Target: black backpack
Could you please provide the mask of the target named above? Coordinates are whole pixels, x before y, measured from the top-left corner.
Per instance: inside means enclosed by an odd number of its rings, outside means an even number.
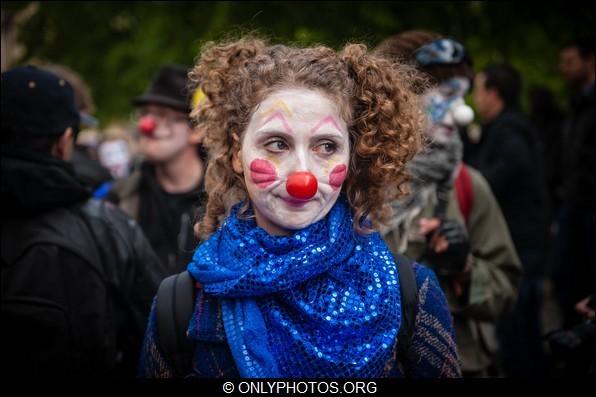
[[[194,352],[194,343],[186,337],[186,332],[193,310],[195,298],[195,282],[187,270],[168,277],[162,281],[157,292],[156,311],[156,320],[159,346],[164,355],[171,362],[173,372],[176,377],[183,377],[189,374]],[[402,363],[406,377],[411,370],[410,366],[414,361],[416,356],[412,344],[414,332],[417,303],[417,293],[416,280],[412,267],[413,261],[404,255],[398,254],[394,257],[399,264],[398,268],[402,305],[402,315],[403,325],[400,329],[398,340],[398,357],[405,357]]]

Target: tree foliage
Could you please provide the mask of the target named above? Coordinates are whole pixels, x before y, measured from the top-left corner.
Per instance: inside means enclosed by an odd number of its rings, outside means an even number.
[[[310,44],[324,43],[338,49],[348,41],[365,42],[372,47],[386,37],[409,29],[429,29],[457,39],[464,43],[474,59],[477,68],[496,61],[509,61],[521,71],[528,86],[534,84],[546,85],[554,91],[559,99],[564,98],[564,88],[557,69],[559,49],[573,37],[593,34],[594,24],[592,9],[587,5],[560,2],[548,4],[509,2],[406,2],[344,1],[308,2],[271,1],[205,2],[120,2],[40,2],[34,15],[20,26],[18,38],[26,50],[19,63],[35,60],[63,64],[78,72],[89,85],[97,107],[97,114],[103,123],[126,116],[130,111],[130,98],[142,92],[161,63],[176,63],[191,66],[198,55],[202,43],[255,31],[276,43]],[[3,3],[2,12],[13,13],[27,6],[29,2]]]

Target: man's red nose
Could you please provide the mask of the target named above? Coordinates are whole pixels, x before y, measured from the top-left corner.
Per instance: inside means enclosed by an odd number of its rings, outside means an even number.
[[[139,120],[138,124],[138,128],[140,132],[144,135],[151,136],[153,133],[156,127],[156,122],[154,118],[150,116],[144,116]]]
[[[318,184],[315,176],[309,172],[295,172],[290,175],[286,183],[286,188],[289,194],[293,197],[302,200],[307,200],[313,197],[316,193],[318,188]]]

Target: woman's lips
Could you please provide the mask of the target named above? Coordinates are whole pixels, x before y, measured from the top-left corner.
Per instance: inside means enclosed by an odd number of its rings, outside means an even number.
[[[301,200],[293,198],[285,197],[280,197],[281,199],[289,205],[295,207],[300,208],[307,204],[308,202],[312,201],[312,199],[306,200]]]

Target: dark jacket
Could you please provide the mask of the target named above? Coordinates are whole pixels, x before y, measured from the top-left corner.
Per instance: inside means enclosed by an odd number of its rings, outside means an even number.
[[[563,136],[564,143],[563,150],[563,175],[564,201],[569,205],[579,205],[583,207],[589,206],[594,215],[594,204],[596,196],[595,189],[595,179],[594,172],[596,151],[595,142],[595,86],[593,85],[572,98],[570,114],[564,123]]]
[[[78,180],[70,164],[54,158],[22,153],[2,152],[1,189],[5,204],[2,208],[2,310],[1,358],[3,375],[35,377],[76,376],[133,376],[152,297],[165,273],[136,223],[112,205],[89,198],[90,193]]]
[[[75,146],[73,152],[72,160],[71,162],[77,175],[79,180],[91,187],[94,191],[107,182],[112,181],[112,176],[109,170],[103,166],[99,161],[93,159],[88,155],[83,147]]]
[[[116,182],[108,194],[107,199],[116,204],[125,212],[138,222],[152,247],[163,264],[167,269],[168,275],[184,271],[191,259],[198,242],[195,237],[193,228],[197,214],[197,210],[206,199],[206,195],[201,185],[189,192],[176,194],[171,194],[164,191],[159,184],[155,176],[154,167],[145,162],[129,176]]]
[[[470,164],[481,172],[488,182],[500,206],[506,221],[516,249],[522,259],[529,252],[545,252],[548,234],[547,217],[547,196],[543,170],[539,156],[536,132],[528,120],[520,113],[512,109],[505,109],[495,120],[483,126],[481,142],[478,150],[470,160]],[[540,276],[544,271],[541,264],[536,263],[530,268],[524,263],[525,274],[529,276]]]

